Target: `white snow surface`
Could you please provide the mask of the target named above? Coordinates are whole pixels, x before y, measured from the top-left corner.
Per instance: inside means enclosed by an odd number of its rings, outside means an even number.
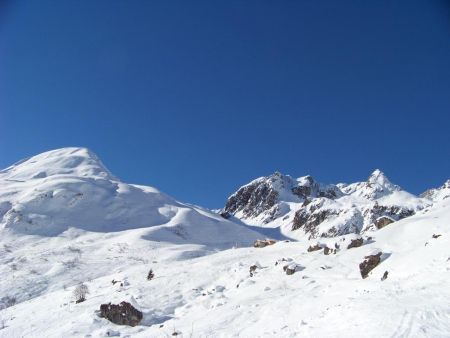
[[[450,330],[450,290],[447,286],[450,272],[450,199],[442,200],[415,215],[388,225],[380,230],[366,232],[364,246],[346,249],[355,234],[317,240],[333,249],[337,243],[340,248],[336,254],[324,255],[322,251],[307,252],[308,245],[315,243],[302,238],[298,241],[280,241],[264,248],[248,247],[253,240],[262,236],[243,225],[230,222],[206,210],[178,202],[153,188],[126,184],[113,177],[92,152],[82,148],[67,148],[42,154],[0,171],[0,301],[3,305],[0,315],[0,337],[167,337],[177,333],[179,337],[448,337]],[[144,313],[143,321],[136,327],[116,325],[97,315],[101,303],[128,301]],[[379,251],[383,253],[381,263],[363,280],[358,267],[365,256]],[[89,287],[87,300],[78,304],[74,303],[73,290],[82,282]],[[296,266],[294,275],[285,275],[283,265]],[[146,277],[151,268],[156,276],[150,282]],[[250,278],[249,267],[256,264],[256,270]],[[386,270],[390,273],[385,281],[380,280]]]

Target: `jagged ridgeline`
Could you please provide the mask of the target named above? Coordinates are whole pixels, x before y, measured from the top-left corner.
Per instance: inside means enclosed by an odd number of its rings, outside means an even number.
[[[377,169],[370,175],[366,181],[349,184],[323,184],[318,182],[311,176],[296,178],[276,172],[269,176],[259,178],[243,186],[236,192],[229,197],[222,213],[225,217],[233,216],[250,225],[258,225],[266,227],[280,227],[283,233],[292,237],[303,238],[330,237],[352,233],[360,233],[381,228],[391,223],[412,215],[432,205],[434,201],[443,199],[450,194],[450,183],[446,182],[441,188],[430,190],[420,196],[416,196],[404,190],[390,181],[383,172]]]

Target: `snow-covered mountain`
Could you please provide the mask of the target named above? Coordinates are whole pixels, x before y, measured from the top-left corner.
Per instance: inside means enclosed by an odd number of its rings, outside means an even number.
[[[32,235],[53,236],[61,234],[70,229],[98,232],[111,232],[135,229],[149,228],[147,237],[156,240],[180,243],[188,243],[228,245],[243,241],[248,243],[255,238],[256,234],[203,209],[178,202],[154,188],[123,183],[109,172],[94,153],[84,148],[65,148],[44,153],[19,162],[0,172],[0,226],[13,232]]]
[[[408,193],[390,182],[378,169],[363,183],[325,185],[308,176],[295,179],[279,173],[253,181],[231,196],[221,216],[206,209],[179,202],[153,188],[123,183],[110,173],[93,152],[83,148],[65,148],[44,153],[22,161],[0,172],[0,337],[169,337],[447,337],[450,330],[449,290],[446,286],[450,269],[450,215],[449,182],[418,197]],[[116,325],[101,316],[101,308],[126,301],[143,315],[137,326]],[[263,248],[252,247],[253,240],[265,238],[262,233],[276,236],[278,230],[295,241],[280,240]],[[77,303],[74,294],[81,282],[88,292],[85,300]]]
[[[450,198],[450,180],[447,180],[441,187],[430,189],[421,194],[421,197],[423,197],[433,201],[433,202],[437,202]]]
[[[290,176],[277,172],[267,177],[261,177],[238,189],[236,193],[230,196],[221,214],[227,217],[232,215],[247,224],[274,228],[279,228],[284,235],[294,238],[308,237],[308,238],[331,237],[352,233],[363,233],[371,229],[378,229],[390,223],[412,215],[432,204],[432,197],[440,195],[446,189],[434,190],[422,198],[409,193],[389,181],[385,174],[379,170],[375,170],[366,181],[349,184],[340,183],[335,185],[331,184],[326,185],[318,182],[311,176],[306,176],[294,179]]]
[[[108,171],[95,154],[84,148],[65,148],[44,153],[19,162],[0,172],[0,260],[3,276],[7,276],[0,285],[0,306],[11,298],[21,302],[47,291],[58,284],[52,278],[55,274],[64,276],[64,284],[74,276],[69,267],[82,251],[77,242],[100,249],[113,238],[122,238],[125,233],[128,239],[133,238],[134,246],[149,247],[149,243],[160,242],[170,245],[189,245],[193,255],[201,255],[213,250],[228,248],[238,245],[251,245],[260,235],[253,231],[229,221],[205,209],[181,203],[153,188],[123,183]],[[34,266],[31,272],[17,267],[22,265],[22,260]],[[30,283],[34,283],[33,290],[39,285],[38,289],[30,292]],[[10,268],[16,271],[11,275]],[[13,283],[15,289],[9,290]],[[118,242],[128,243],[122,239]],[[20,251],[20,257],[15,256]]]

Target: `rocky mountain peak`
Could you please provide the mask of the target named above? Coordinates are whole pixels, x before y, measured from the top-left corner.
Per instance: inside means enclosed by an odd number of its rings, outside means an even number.
[[[421,194],[421,197],[423,197],[431,200],[435,202],[450,198],[450,179],[443,184],[443,185],[438,188],[430,189]]]
[[[365,181],[348,184],[329,185],[321,184],[309,175],[304,176],[294,179],[290,176],[276,172],[270,176],[259,178],[242,187],[229,198],[224,211],[250,224],[255,225],[269,224],[282,227],[289,233],[299,230],[311,238],[335,236],[350,233],[357,233],[379,228],[388,221],[393,222],[412,215],[428,204],[425,200],[410,194],[391,182],[381,170],[377,169]]]

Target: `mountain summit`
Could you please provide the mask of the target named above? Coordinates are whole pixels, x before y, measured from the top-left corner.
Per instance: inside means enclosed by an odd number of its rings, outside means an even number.
[[[71,229],[99,232],[111,232],[135,229],[145,229],[149,238],[173,242],[198,243],[231,246],[238,242],[249,243],[259,236],[254,232],[226,220],[211,212],[181,203],[153,188],[129,184],[122,182],[110,172],[93,152],[85,148],[75,148],[71,147],[49,151],[19,162],[5,169],[0,172],[0,226],[17,233],[46,236],[54,236],[62,234]]]
[[[229,214],[248,224],[274,228],[278,228],[286,236],[294,238],[309,237],[307,238],[330,237],[351,233],[361,233],[412,215],[431,204],[429,200],[412,195],[391,182],[381,170],[376,169],[365,182],[358,182],[350,184],[323,184],[318,182],[311,176],[304,176],[294,180],[288,175],[276,173],[267,177],[261,177],[238,189],[228,200],[223,211],[225,215]]]

